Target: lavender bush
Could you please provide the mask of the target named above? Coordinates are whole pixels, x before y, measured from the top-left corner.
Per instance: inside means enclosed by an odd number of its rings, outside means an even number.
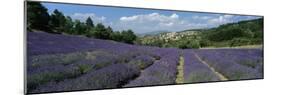
[[[87,89],[96,89],[113,88],[120,87],[128,81],[134,78],[140,74],[140,71],[136,66],[127,64],[114,64],[107,67],[100,69],[96,71],[92,71],[78,78],[74,79],[67,79],[61,82],[49,82],[48,84],[42,85],[38,87],[34,90],[32,92],[40,93],[43,92],[59,91],[63,91]]]
[[[198,59],[195,54],[205,61],[218,72],[231,80],[258,78],[263,78],[263,58],[262,50],[258,49],[212,49],[200,50],[188,49],[184,50],[173,48],[163,48],[147,46],[142,46],[126,44],[107,40],[92,39],[81,36],[62,35],[37,32],[27,32],[27,85],[28,93],[35,93],[59,91],[82,90],[126,87],[145,86],[156,85],[175,84],[178,72],[177,68],[180,56],[184,56],[184,83],[204,82],[213,81],[219,81],[218,76]]]
[[[139,56],[138,56],[130,60],[131,61],[127,63],[132,64],[133,64],[137,65],[140,69],[144,69],[153,64],[154,60],[153,57],[152,57],[148,55],[141,55]]]
[[[175,83],[175,82],[177,70],[177,67],[179,56],[178,50],[176,49],[158,49],[156,52],[163,55],[161,55],[161,59],[154,62],[154,64],[147,68],[148,69],[143,70],[141,75],[136,79],[130,82],[126,85],[124,87],[144,86],[155,85],[173,84]]]
[[[225,75],[228,79],[232,80],[245,79],[262,78],[263,76],[263,70],[259,68],[263,67],[262,66],[262,61],[256,61],[258,60],[262,60],[257,57],[262,55],[262,53],[253,53],[251,52],[261,51],[258,49],[217,49],[215,50],[198,50],[197,52],[200,57],[202,57],[202,59],[206,61],[219,72],[220,72]],[[245,65],[242,64],[244,63],[238,63],[242,60],[246,60],[245,59],[253,61],[253,63],[250,63],[258,66],[255,68],[250,67]],[[256,65],[259,64],[261,65]]]
[[[211,71],[210,68],[209,68],[197,59],[194,54],[193,50],[185,50],[184,53],[184,83],[188,83],[201,82],[218,81],[219,81],[218,75],[217,77],[214,73],[214,72]]]

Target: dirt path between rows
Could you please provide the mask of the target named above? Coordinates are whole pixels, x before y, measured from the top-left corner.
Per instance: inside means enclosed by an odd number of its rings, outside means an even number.
[[[176,83],[179,84],[184,83],[184,57],[181,55],[179,59],[179,65],[177,67],[178,72],[176,78]]]
[[[193,54],[195,55],[198,60],[209,68],[211,69],[209,70],[211,70],[218,76],[221,81],[224,81],[228,80],[224,75],[218,72],[211,66],[206,62],[199,57],[197,53],[196,55],[195,51]]]

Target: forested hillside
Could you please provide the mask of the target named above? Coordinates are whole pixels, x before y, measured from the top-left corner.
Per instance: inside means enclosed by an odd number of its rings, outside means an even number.
[[[75,19],[73,19],[69,16],[63,15],[65,14],[56,9],[50,14],[48,13],[48,9],[44,7],[41,3],[37,2],[28,2],[27,5],[27,30],[31,32],[35,30],[39,30],[44,31],[49,33],[62,34],[86,36],[90,38],[93,38],[111,40],[132,44],[136,39],[137,37],[131,29],[119,31],[114,31],[110,26],[106,26],[101,23],[94,24],[94,21],[89,17],[85,20],[87,21],[82,21]]]
[[[175,32],[165,33],[159,34],[155,36],[145,36],[141,38],[138,40],[138,44],[154,46],[165,47],[169,47],[188,48],[192,48],[213,47],[232,47],[250,45],[261,45],[263,42],[263,18],[259,18],[259,19],[250,20],[237,22],[238,23],[230,23],[222,25],[219,26],[215,28],[205,29],[185,30],[186,31]]]
[[[239,23],[232,23],[219,26],[219,27],[207,30],[203,33],[202,34],[202,38],[205,38],[202,40],[204,40],[210,43],[215,46],[236,46],[247,45],[251,45],[262,44],[263,40],[263,19],[261,18],[259,19],[252,20],[237,22]]]

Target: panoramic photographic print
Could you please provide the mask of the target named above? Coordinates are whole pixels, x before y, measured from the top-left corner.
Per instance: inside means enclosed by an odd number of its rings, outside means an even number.
[[[43,93],[107,89],[151,86],[214,82],[256,79],[263,79],[263,65],[263,16],[215,13],[151,9],[108,6],[88,5],[63,3],[26,1],[25,29],[26,47],[25,78],[26,93]]]

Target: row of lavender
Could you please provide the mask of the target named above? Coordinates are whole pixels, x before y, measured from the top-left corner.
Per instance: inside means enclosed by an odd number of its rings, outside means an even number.
[[[177,49],[164,49],[153,47],[134,46],[110,41],[93,39],[89,39],[81,37],[60,35],[36,32],[28,32],[28,41],[27,80],[28,93],[37,93],[59,91],[81,90],[92,89],[114,88],[121,87],[137,77],[146,75],[148,81],[153,78],[154,80],[153,84],[157,85],[164,84],[170,84],[174,83],[176,72],[176,68],[178,57]],[[144,84],[139,84],[134,86],[152,85],[149,83]],[[158,74],[155,73],[157,70]]]
[[[31,56],[37,55],[52,54],[57,54],[70,53],[79,51],[79,52],[95,50],[100,49],[108,50],[108,51],[120,53],[125,53],[131,50],[134,50],[139,48],[133,48],[137,46],[125,44],[124,43],[120,43],[108,40],[92,39],[86,37],[80,36],[67,35],[51,34],[43,32],[27,32],[27,54]]]
[[[184,56],[184,83],[188,83],[203,82],[218,81],[220,80],[218,76],[207,66],[200,61],[195,55],[195,54],[194,50],[184,50],[183,54]]]
[[[27,41],[27,59],[27,85],[29,93],[35,93],[59,91],[81,90],[128,87],[158,85],[171,84],[175,84],[177,69],[180,53],[181,51],[184,58],[184,83],[204,82],[215,81],[220,81],[219,77],[207,66],[200,61],[196,55],[200,58],[205,61],[218,72],[231,80],[257,78],[262,78],[263,76],[262,50],[258,49],[222,49],[200,50],[195,50],[189,49],[183,50],[172,48],[162,48],[131,45],[105,40],[92,39],[81,37],[66,35],[60,35],[37,32],[28,32]]]
[[[152,54],[156,54],[157,56],[161,56],[161,58],[160,60],[156,60],[153,65],[142,71],[141,75],[136,79],[130,82],[126,85],[123,87],[128,87],[145,86],[158,85],[171,84],[175,84],[176,77],[177,71],[177,67],[179,59],[179,51],[178,49],[170,48],[168,49],[159,49]]]
[[[219,72],[224,75],[224,76],[230,80],[249,79],[254,79],[263,78],[263,51],[260,49],[208,49],[204,50],[195,50],[198,55],[212,67],[218,72]]]

